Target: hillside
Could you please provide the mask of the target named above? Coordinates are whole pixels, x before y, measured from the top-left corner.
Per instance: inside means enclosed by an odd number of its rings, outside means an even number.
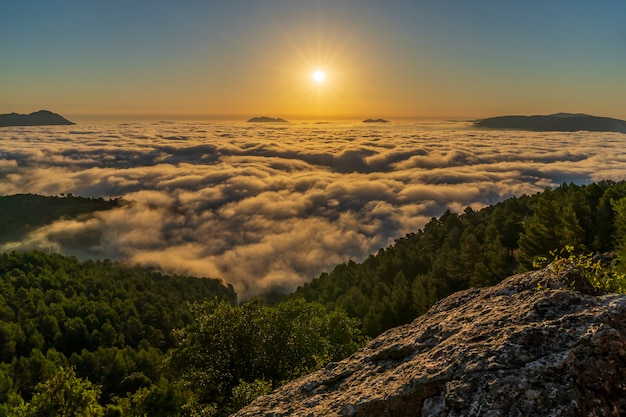
[[[94,212],[116,208],[125,203],[122,199],[108,200],[83,198],[70,195],[62,197],[36,195],[32,194],[17,194],[19,195],[0,196],[0,244],[12,241],[17,241],[25,237],[28,232],[51,223],[62,218],[71,219],[81,216],[88,216]]]
[[[558,113],[550,115],[518,116],[502,116],[483,119],[476,122],[474,126],[482,128],[540,131],[565,131],[569,132],[578,131],[593,131],[626,133],[626,121],[612,118],[592,116],[583,114]]]
[[[189,324],[193,319],[189,306],[192,302],[217,299],[232,304],[237,300],[233,287],[224,285],[220,280],[168,275],[142,268],[133,268],[107,260],[80,262],[75,258],[37,252],[0,254],[0,415],[4,415],[2,406],[12,396],[29,400],[37,384],[50,378],[59,367],[74,367],[78,376],[100,386],[104,403],[111,403],[115,396],[123,397],[142,388],[156,392],[161,396],[172,396],[171,404],[161,405],[164,415],[170,415],[184,399],[173,384],[178,376],[176,371],[164,366],[165,355],[175,345],[173,329]]]
[[[299,287],[292,296],[322,303],[331,309],[339,308],[362,320],[362,331],[373,338],[388,328],[407,323],[425,312],[437,301],[457,291],[469,288],[493,285],[519,270],[530,270],[537,259],[570,245],[579,253],[602,253],[614,251],[618,242],[618,222],[616,218],[616,202],[626,196],[626,182],[603,181],[599,183],[581,186],[568,184],[534,195],[508,199],[495,205],[476,211],[469,208],[460,214],[449,211],[440,217],[431,219],[423,229],[400,238],[392,245],[373,254],[360,263],[349,261]]]
[[[626,416],[626,295],[591,296],[572,289],[570,282],[580,281],[581,276],[564,274],[559,276],[549,269],[509,277],[494,287],[461,291],[439,302],[427,313],[410,324],[388,331],[345,360],[329,364],[320,370],[286,385],[269,395],[261,397],[237,413],[233,417],[306,416],[404,417],[427,416],[574,416]]]
[[[45,110],[41,110],[28,114],[20,114],[16,113],[2,114],[0,116],[0,127],[17,126],[30,126],[53,125],[73,125],[74,123],[55,113]]]

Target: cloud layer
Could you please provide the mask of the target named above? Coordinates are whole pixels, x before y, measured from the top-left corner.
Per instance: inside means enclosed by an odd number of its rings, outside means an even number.
[[[587,183],[603,179],[626,179],[626,135],[609,133],[540,133],[484,131],[453,123],[441,125],[407,123],[380,126],[336,124],[296,124],[273,126],[238,123],[161,123],[56,127],[4,128],[0,130],[0,194],[32,193],[51,195],[66,193],[90,197],[123,197],[135,203],[83,221],[61,221],[33,232],[26,241],[7,245],[5,249],[43,248],[88,258],[99,257],[157,266],[167,271],[222,278],[233,284],[242,298],[272,289],[290,290],[348,259],[360,260],[404,235],[420,228],[433,216],[438,216],[448,208],[459,211],[470,205],[477,209],[515,195],[535,193],[563,182]]]

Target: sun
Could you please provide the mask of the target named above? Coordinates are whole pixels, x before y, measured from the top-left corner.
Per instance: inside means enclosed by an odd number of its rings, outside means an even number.
[[[313,74],[313,80],[317,83],[319,84],[325,81],[326,75],[324,71],[320,70],[316,70]]]

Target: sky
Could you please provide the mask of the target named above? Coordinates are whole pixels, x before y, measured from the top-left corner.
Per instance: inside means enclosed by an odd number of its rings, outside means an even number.
[[[23,240],[0,247],[2,251],[37,249],[73,255],[83,260],[105,258],[155,267],[167,272],[222,279],[233,285],[241,299],[272,290],[290,291],[348,260],[360,261],[399,238],[422,229],[431,218],[441,216],[447,208],[461,214],[467,206],[477,209],[513,196],[529,195],[566,182],[586,184],[604,179],[626,179],[626,135],[620,133],[491,131],[472,128],[470,123],[397,122],[382,125],[329,123],[296,123],[270,125],[235,122],[166,122],[34,127],[7,127],[0,129],[0,195],[27,193],[112,198],[121,197],[131,203],[118,209],[97,213],[93,218],[65,219],[35,230]]]
[[[626,24],[626,2],[619,0],[588,1],[578,0],[441,0],[226,0],[132,0],[85,1],[79,0],[7,0],[0,3],[0,113],[28,113],[44,108],[68,116],[91,115],[184,115],[250,117],[263,115],[290,118],[476,118],[507,114],[543,114],[571,111],[626,119]],[[327,74],[323,83],[314,83],[311,75],[318,69]]]

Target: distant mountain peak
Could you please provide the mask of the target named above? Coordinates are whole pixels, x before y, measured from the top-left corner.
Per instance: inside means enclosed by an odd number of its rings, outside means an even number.
[[[476,127],[497,129],[542,131],[566,131],[570,132],[577,131],[612,132],[626,133],[626,121],[612,118],[593,116],[585,114],[559,113],[548,115],[536,115],[530,116],[512,115],[493,117],[474,122]]]
[[[74,123],[57,114],[47,110],[41,110],[28,114],[19,114],[14,112],[12,113],[0,115],[0,127],[17,126],[31,126],[54,125],[73,125]]]
[[[255,117],[248,120],[247,122],[252,123],[288,123],[288,121],[284,119],[276,117],[276,118],[264,116],[259,116],[261,117]]]

